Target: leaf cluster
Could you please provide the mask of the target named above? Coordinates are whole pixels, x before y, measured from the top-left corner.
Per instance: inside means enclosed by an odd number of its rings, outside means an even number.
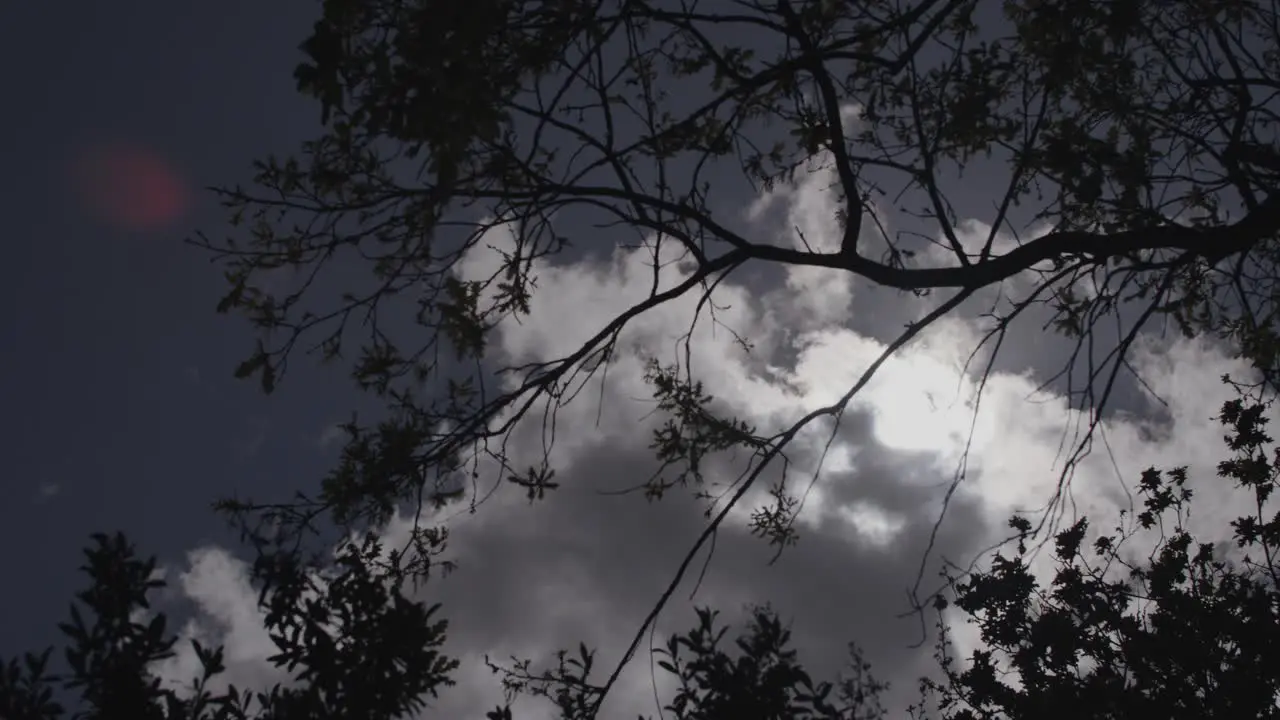
[[[448,622],[436,618],[439,607],[410,599],[395,580],[376,570],[382,548],[373,539],[345,544],[333,567],[320,572],[304,570],[295,559],[279,554],[261,556],[254,567],[266,629],[278,652],[268,660],[290,679],[261,691],[242,690],[218,677],[227,670],[223,649],[189,640],[201,670],[188,686],[165,684],[155,673],[158,664],[174,656],[179,639],[167,630],[167,614],[153,610],[150,597],[165,587],[153,559],[142,559],[123,535],[95,535],[85,552],[88,587],[77,594],[67,622],[58,625],[67,640],[62,657],[66,669],[55,669],[53,648],[0,662],[0,716],[8,720],[115,719],[190,720],[269,720],[406,717],[423,709],[428,699],[450,684],[458,662],[441,652]]]
[[[1256,511],[1230,523],[1234,545],[1244,553],[1226,554],[1221,543],[1199,541],[1186,526],[1194,499],[1186,468],[1145,471],[1138,486],[1143,508],[1111,533],[1098,534],[1090,544],[1087,517],[1055,535],[1053,579],[1043,585],[1035,576],[1025,538],[1031,527],[1025,518],[1015,517],[1011,524],[1022,536],[1014,556],[996,555],[989,568],[953,582],[956,606],[978,627],[983,644],[962,667],[949,654],[946,639],[938,648],[946,681],[926,681],[922,686],[948,720],[991,718],[1251,718],[1280,717],[1276,701],[1280,686],[1280,588],[1275,551],[1279,519],[1269,500],[1280,472],[1271,439],[1265,432],[1265,404],[1237,399],[1225,404],[1219,417],[1230,433],[1224,438],[1232,456],[1219,465],[1220,482],[1231,482],[1256,500]],[[1160,540],[1145,559],[1125,550],[1126,541],[1139,532],[1157,532]]]

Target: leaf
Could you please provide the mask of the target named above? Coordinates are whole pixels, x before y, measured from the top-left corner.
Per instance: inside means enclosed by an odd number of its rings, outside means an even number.
[[[248,377],[265,364],[266,358],[265,354],[259,353],[255,353],[254,355],[238,364],[234,374],[235,379],[243,379]]]

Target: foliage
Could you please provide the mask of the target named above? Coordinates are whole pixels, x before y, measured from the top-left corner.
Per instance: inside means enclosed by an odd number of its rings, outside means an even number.
[[[426,606],[405,596],[397,582],[376,569],[382,548],[372,538],[342,547],[334,569],[321,581],[284,556],[263,556],[253,571],[262,588],[260,603],[269,635],[279,651],[269,662],[288,672],[293,681],[256,693],[229,685],[216,693],[214,688],[225,669],[222,647],[206,648],[196,639],[190,640],[202,670],[187,689],[165,686],[151,671],[153,664],[173,656],[177,638],[166,631],[167,616],[151,610],[150,596],[166,584],[157,576],[155,559],[142,560],[123,535],[96,535],[85,552],[89,586],[77,594],[68,621],[59,626],[69,641],[64,653],[66,672],[52,672],[53,648],[0,662],[0,718],[7,720],[52,720],[62,718],[185,720],[278,720],[312,718],[398,718],[422,709],[427,696],[448,685],[458,662],[440,653],[448,623],[435,619],[439,605]],[[79,694],[79,708],[62,704],[72,692]]]
[[[331,0],[304,44],[297,88],[319,101],[324,131],[294,156],[258,162],[253,187],[220,191],[241,232],[224,240],[196,238],[225,265],[230,288],[218,309],[243,313],[265,337],[239,370],[271,391],[301,348],[338,361],[357,346],[350,368],[359,386],[385,398],[391,415],[375,428],[353,430],[348,456],[310,501],[341,522],[379,523],[399,504],[440,501],[469,457],[508,461],[503,439],[529,411],[554,412],[619,355],[618,337],[635,318],[683,296],[701,294],[700,312],[713,313],[715,287],[745,266],[823,267],[846,271],[868,282],[918,293],[949,291],[948,306],[1021,275],[1033,286],[993,312],[989,340],[1001,341],[1018,316],[1035,307],[1079,344],[1066,362],[1086,374],[1071,392],[1099,414],[1140,331],[1156,317],[1230,339],[1264,371],[1273,365],[1271,334],[1280,155],[1274,146],[1275,8],[1260,0],[1189,0],[1163,3],[1005,2],[1001,18],[975,0],[927,0],[905,7],[889,0],[744,2],[714,8],[630,0],[454,3],[437,0]],[[673,286],[655,290],[559,357],[507,368],[488,348],[500,322],[529,313],[537,288],[536,263],[561,256],[573,245],[614,247],[629,230],[644,235],[655,256],[679,254],[688,270]],[[660,370],[650,377],[682,432],[658,428],[654,450],[677,478],[655,476],[650,495],[699,476],[699,460],[732,444],[752,449],[755,468],[772,463],[794,432],[758,432],[744,422],[676,404],[702,397],[687,358],[662,358],[642,349]],[[753,187],[774,187],[815,164],[833,168],[844,238],[840,251],[778,245],[713,217],[713,206]],[[958,176],[974,170],[1002,180],[989,235],[973,246],[961,241],[960,216],[977,211]],[[463,277],[458,262],[504,230],[515,236],[490,277]],[[1097,350],[1092,329],[1112,315],[1128,328]],[[565,234],[597,221],[614,230],[580,242]],[[797,421],[842,413],[849,397]],[[744,182],[711,184],[708,176],[733,170]],[[765,534],[788,533],[786,521],[770,523]],[[786,491],[772,512],[785,514]]]
[[[1184,467],[1144,472],[1139,486],[1144,508],[1128,524],[1085,545],[1088,523],[1084,518],[1057,534],[1052,582],[1043,587],[1030,572],[1027,544],[1020,541],[1014,557],[996,556],[990,568],[954,585],[957,606],[979,627],[985,648],[974,651],[966,668],[958,669],[944,641],[939,650],[946,682],[925,681],[924,687],[948,720],[991,718],[1280,718],[1280,567],[1276,553],[1280,537],[1280,514],[1268,503],[1280,477],[1280,457],[1266,432],[1265,404],[1234,400],[1224,405],[1220,418],[1231,434],[1225,438],[1233,455],[1219,465],[1219,474],[1256,498],[1256,513],[1233,521],[1234,541],[1245,554],[1231,560],[1212,542],[1199,542],[1187,528],[1193,497]],[[1138,531],[1160,531],[1160,541],[1147,559],[1124,552],[1124,541]],[[1025,535],[1031,523],[1016,517],[1010,524]]]
[[[1084,453],[1140,333],[1162,322],[1231,342],[1275,388],[1280,155],[1275,134],[1280,22],[1274,0],[1089,1],[1085,0],[930,0],[669,2],[653,0],[326,0],[295,74],[300,92],[318,101],[323,130],[291,156],[258,161],[252,184],[219,191],[235,225],[231,238],[194,238],[222,264],[229,287],[218,309],[247,317],[262,335],[236,373],[274,389],[301,352],[345,365],[358,387],[385,401],[386,418],[350,425],[344,457],[320,486],[289,503],[224,504],[245,526],[265,521],[285,537],[301,539],[323,517],[348,530],[376,527],[401,507],[444,502],[484,480],[511,481],[537,500],[553,488],[549,448],[538,458],[512,457],[507,442],[520,421],[542,412],[546,425],[625,352],[641,356],[666,422],[654,429],[653,450],[661,468],[645,489],[650,498],[680,484],[703,494],[703,471],[711,454],[743,449],[750,465],[731,486],[636,639],[636,643],[727,513],[767,470],[783,466],[754,528],[780,549],[792,543],[798,502],[785,451],[801,430],[822,418],[836,418],[888,357],[940,318],[988,297],[989,371],[1008,334],[1044,323],[1075,341],[1060,376],[1090,424],[1061,470],[1061,483]],[[715,321],[717,289],[747,271],[801,267],[838,270],[869,284],[930,296],[929,305],[837,399],[774,429],[723,416],[689,361],[692,326],[672,356],[619,342],[636,319],[674,301],[697,305],[693,326]],[[655,272],[675,258],[678,275],[553,357],[515,360],[493,351],[500,327],[534,312],[540,264],[618,248],[631,234],[652,251]],[[799,171],[819,167],[831,170],[839,247],[812,247],[803,236],[782,245],[725,213],[746,195],[793,183]],[[422,552],[444,542],[440,529],[418,526],[400,572],[418,575],[430,567]],[[462,260],[488,251],[496,262],[486,276],[464,272]],[[981,215],[991,231],[971,239],[961,219]],[[981,173],[984,198],[974,199],[964,173]],[[501,478],[479,477],[491,465]]]
[[[762,720],[877,720],[885,715],[878,696],[887,686],[875,679],[856,645],[849,645],[849,673],[835,682],[814,682],[798,661],[797,652],[790,647],[790,631],[784,627],[774,611],[768,607],[752,607],[747,631],[734,641],[735,651],[725,649],[722,641],[729,627],[716,625],[716,611],[697,609],[698,624],[686,633],[672,636],[663,648],[654,649],[657,667],[677,680],[678,690],[663,708],[663,716],[681,720],[717,720],[723,718],[747,718]],[[590,681],[595,655],[583,645],[575,657],[560,651],[555,669],[534,673],[528,660],[516,661],[510,669],[490,663],[491,668],[503,674],[508,703],[487,714],[488,720],[511,720],[510,701],[520,694],[551,700],[563,720],[584,720],[595,717],[606,688]]]

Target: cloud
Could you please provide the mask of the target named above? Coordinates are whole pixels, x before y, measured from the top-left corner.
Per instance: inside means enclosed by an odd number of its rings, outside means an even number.
[[[346,436],[341,423],[333,423],[324,427],[315,439],[315,443],[318,448],[323,449],[337,445],[343,442]]]
[[[241,688],[265,688],[287,679],[286,675],[269,664],[266,659],[277,652],[265,629],[264,618],[257,606],[257,591],[251,586],[248,565],[222,548],[206,547],[189,552],[186,559],[186,569],[179,573],[173,588],[178,596],[194,605],[194,616],[179,631],[175,655],[154,667],[153,671],[170,686],[185,687],[200,674],[201,668],[190,641],[195,640],[208,647],[223,645],[226,671],[211,689],[216,692],[231,684]]]
[[[499,687],[480,659],[524,655],[547,661],[550,651],[583,641],[599,649],[603,673],[611,669],[707,521],[707,504],[679,491],[658,502],[612,492],[644,483],[655,470],[649,435],[658,420],[644,377],[646,361],[685,362],[680,338],[691,331],[689,363],[722,410],[769,429],[781,429],[809,410],[835,401],[883,350],[889,335],[924,304],[899,295],[896,307],[877,305],[873,288],[856,287],[846,274],[789,270],[783,283],[764,291],[729,281],[718,290],[716,323],[705,315],[694,325],[698,297],[690,295],[638,317],[619,337],[617,361],[574,402],[558,409],[549,457],[562,487],[532,505],[517,488],[501,488],[475,515],[448,510],[432,519],[449,524],[456,573],[429,581],[424,594],[443,603],[451,624],[449,648],[464,661],[457,688],[446,690],[436,712],[475,715],[499,701]],[[692,624],[691,602],[719,607],[733,621],[748,603],[770,602],[790,621],[802,656],[816,675],[835,674],[851,639],[865,647],[879,677],[892,680],[891,708],[914,700],[914,678],[934,667],[929,648],[911,649],[922,630],[915,617],[900,618],[927,551],[964,565],[1003,533],[1009,513],[1039,508],[1053,492],[1076,429],[1088,420],[1053,392],[1037,392],[1052,345],[1037,344],[1021,356],[1032,369],[992,373],[979,396],[980,355],[965,369],[984,329],[972,315],[942,320],[891,361],[854,401],[838,425],[819,421],[797,437],[787,460],[762,475],[754,504],[767,484],[784,479],[805,498],[798,543],[771,566],[772,547],[749,533],[751,502],[739,508],[715,537],[714,554],[703,577],[700,556],[658,626],[657,639]],[[1217,377],[1242,367],[1210,344],[1180,340],[1162,343],[1144,342],[1133,360],[1152,390],[1137,393],[1134,406],[1102,423],[1099,446],[1074,471],[1067,505],[1108,528],[1144,467],[1189,464],[1202,493],[1196,521],[1218,530],[1242,500],[1220,486],[1211,469],[1221,453],[1220,432],[1211,418],[1226,394]],[[670,246],[616,250],[609,256],[535,268],[539,285],[528,317],[502,325],[494,350],[508,364],[557,358],[653,290],[655,252],[660,261],[677,259]],[[238,677],[256,676],[268,652],[242,565],[218,549],[192,553],[180,588],[203,612],[183,633],[226,641]],[[760,222],[780,208],[779,238],[799,226],[810,243],[832,248],[830,182],[819,170],[747,210]],[[607,715],[657,714],[644,646],[607,707]],[[514,467],[539,461],[549,441],[537,407],[507,444]],[[509,228],[498,227],[461,267],[467,279],[488,278],[512,240]],[[748,468],[749,456],[713,458],[706,470],[709,493],[722,495]],[[671,287],[687,276],[678,263],[660,263],[658,287]],[[403,539],[412,518],[400,517],[385,530],[390,543]],[[163,670],[168,677],[190,672],[190,659],[181,656]],[[499,469],[481,459],[480,478],[498,483]],[[972,630],[958,627],[958,648],[973,647]],[[925,590],[931,590],[936,564],[924,568]],[[966,233],[986,237],[977,222]],[[934,529],[946,501],[947,519]],[[1158,407],[1164,420],[1146,420]]]
[[[35,502],[38,504],[50,501],[61,493],[62,489],[61,484],[50,480],[42,480],[37,485]]]

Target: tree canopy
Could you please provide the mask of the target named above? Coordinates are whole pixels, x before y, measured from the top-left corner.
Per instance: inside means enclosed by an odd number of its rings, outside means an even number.
[[[324,131],[294,155],[260,161],[252,185],[220,190],[241,233],[195,239],[223,263],[230,287],[218,310],[242,313],[264,332],[262,342],[238,370],[271,391],[300,351],[347,363],[357,384],[387,401],[388,418],[352,426],[344,461],[306,501],[342,523],[383,521],[397,505],[447,496],[477,452],[505,461],[501,442],[527,414],[555,412],[623,352],[616,342],[628,324],[685,295],[699,296],[699,323],[714,322],[716,290],[731,276],[759,267],[813,267],[845,272],[874,285],[932,295],[931,307],[889,344],[886,356],[967,301],[1005,293],[988,311],[987,344],[1040,331],[1015,320],[1033,314],[1078,341],[1064,368],[1077,370],[1071,392],[1097,422],[1142,330],[1162,321],[1227,340],[1267,375],[1274,365],[1272,333],[1280,152],[1275,146],[1276,8],[1267,2],[1212,0],[1148,3],[922,1],[669,3],[626,0],[464,3],[335,0],[325,2],[296,72],[299,91],[319,101]],[[494,334],[527,312],[537,287],[536,264],[575,252],[605,252],[636,235],[653,251],[653,292],[556,356],[507,366],[487,352]],[[740,482],[745,491],[806,424],[840,414],[881,363],[831,403],[774,432],[716,413],[686,355],[646,348],[654,394],[671,420],[654,438],[655,453],[669,471],[653,479],[652,492],[695,477],[701,457],[736,446],[754,452],[756,469]],[[802,236],[781,244],[726,215],[746,190],[780,187],[814,164],[834,170],[839,246],[814,248]],[[464,258],[484,252],[499,229],[513,236],[492,273],[477,279],[459,271]],[[545,461],[509,478],[536,492],[545,491],[551,469]],[[991,229],[976,242],[959,228],[962,213],[984,217]],[[964,174],[981,172],[988,197],[966,197]],[[788,505],[780,501],[761,533],[781,533]],[[1110,317],[1125,326],[1114,341],[1095,332]],[[658,265],[675,262],[681,271],[665,285],[657,280]],[[1019,293],[1001,285],[1015,276],[1031,280]]]
[[[1277,366],[1275,331],[1280,154],[1274,130],[1280,61],[1277,7],[1263,0],[1177,0],[1150,2],[919,0],[734,0],[683,3],[639,0],[325,0],[295,73],[298,91],[318,101],[322,130],[290,156],[260,160],[251,183],[218,190],[233,222],[232,235],[194,238],[224,269],[229,287],[217,310],[244,315],[262,335],[237,372],[271,392],[303,354],[346,367],[357,386],[385,402],[385,417],[349,423],[343,457],[328,477],[289,502],[230,499],[221,503],[264,557],[283,564],[258,578],[274,584],[281,638],[312,643],[313,690],[268,702],[338,704],[357,696],[391,713],[441,682],[448,662],[426,651],[444,630],[420,631],[415,648],[386,649],[389,663],[409,652],[423,682],[389,695],[339,679],[389,622],[431,627],[421,606],[360,595],[428,572],[447,535],[428,523],[415,526],[410,547],[378,555],[380,580],[359,579],[334,602],[381,608],[337,646],[306,629],[331,621],[303,614],[304,540],[322,522],[362,537],[401,509],[464,500],[484,458],[535,499],[556,488],[549,451],[535,459],[509,457],[505,440],[524,421],[553,416],[622,355],[642,355],[663,422],[653,433],[656,472],[644,490],[654,498],[677,486],[703,493],[701,467],[712,454],[741,449],[751,458],[640,629],[623,664],[725,517],[808,426],[838,419],[887,358],[946,316],[981,306],[989,358],[975,372],[985,378],[1005,342],[1026,341],[1046,322],[1074,343],[1062,367],[1069,395],[1090,421],[1060,476],[1085,452],[1140,335],[1162,323],[1224,342],[1253,364],[1258,402],[1271,398]],[[716,322],[717,294],[733,279],[767,268],[815,268],[926,298],[925,308],[833,402],[765,429],[720,411],[689,358],[693,327],[676,350],[620,345],[626,328],[674,301],[697,298],[696,325]],[[991,634],[986,641],[1013,653],[1025,682],[1060,676],[1063,653],[1113,668],[1126,643],[1172,643],[1158,612],[1149,628],[1113,611],[1105,628],[1064,650],[1041,639],[1112,592],[1103,580],[1079,569],[1075,525],[1057,538],[1064,574],[1047,611],[1012,559],[968,580],[959,593],[965,610],[982,615],[987,581],[1025,593],[998,601],[1023,635]],[[531,312],[541,263],[613,248],[636,241],[653,253],[654,284],[648,295],[548,358],[512,362],[490,351],[497,333]],[[739,215],[745,197],[782,188],[814,166],[831,170],[836,242],[817,246],[797,231],[784,243]],[[949,676],[972,718],[1031,712],[1049,701],[976,674]],[[1181,607],[1183,578],[1227,577],[1175,536],[1152,566],[1152,602]],[[794,540],[798,489],[782,482],[753,517],[753,529],[781,549]],[[1254,585],[1211,582],[1192,595],[1212,608],[1261,612]],[[157,631],[127,642],[129,673],[166,648]],[[1166,498],[1151,513],[1177,508],[1178,473],[1145,477],[1150,497]],[[1099,671],[1086,677],[1107,691],[1087,695],[1104,706],[1124,683]],[[467,259],[486,253],[497,262],[482,278],[462,271]],[[97,555],[133,564],[132,554],[103,540]],[[1227,678],[1260,698],[1270,686],[1244,675]],[[1146,668],[1143,682],[1168,683],[1174,669]],[[977,215],[991,228],[976,238],[961,221]],[[109,632],[131,628],[113,600]],[[1169,707],[1191,713],[1189,695]],[[981,175],[982,197],[965,179]],[[597,704],[622,666],[601,684]]]
[[[206,647],[190,639],[202,671],[184,687],[162,685],[155,664],[172,657],[178,640],[168,629],[168,614],[152,609],[153,594],[165,585],[153,558],[143,559],[124,535],[95,534],[85,551],[88,586],[75,596],[68,621],[58,626],[68,643],[58,657],[50,649],[7,659],[0,671],[0,716],[6,720],[57,720],[65,717],[101,719],[206,720],[312,718],[396,718],[420,711],[438,690],[453,683],[449,677],[459,663],[440,652],[448,622],[434,618],[440,607],[409,598],[395,577],[381,570],[382,546],[371,536],[342,546],[336,563],[322,571],[300,566],[290,553],[261,552],[252,572],[260,587],[259,603],[271,641],[278,650],[270,662],[287,671],[292,682],[267,688],[238,688],[219,677],[225,670],[223,647]]]

